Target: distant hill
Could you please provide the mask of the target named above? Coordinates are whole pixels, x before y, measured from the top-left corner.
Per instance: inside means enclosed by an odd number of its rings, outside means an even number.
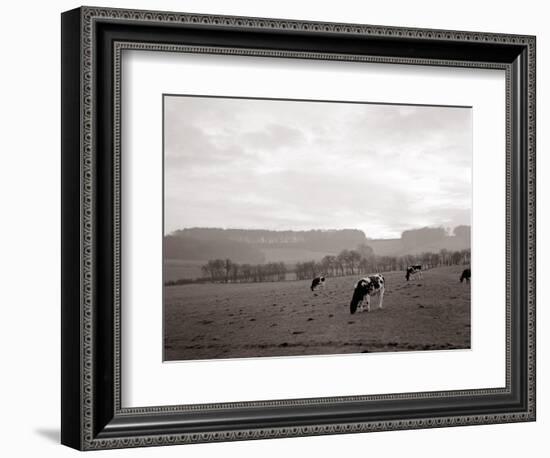
[[[205,261],[218,258],[222,259],[229,258],[235,262],[255,264],[267,262],[279,262],[292,263],[308,260],[318,261],[328,254],[336,254],[344,249],[352,249],[365,242],[366,238],[363,232],[358,230],[338,230],[280,231],[212,228],[189,228],[176,231],[169,235],[165,236],[165,255],[167,259],[184,261],[197,260]]]
[[[207,261],[213,259],[223,259],[228,258],[238,263],[244,263],[257,264],[266,262],[265,256],[262,251],[249,244],[225,239],[219,239],[203,240],[199,238],[181,235],[168,235],[164,237],[164,248],[165,258],[171,260],[200,261]]]
[[[353,248],[360,244],[365,243],[366,239],[365,235],[362,231],[354,229],[330,230],[285,231],[235,229],[204,228],[189,228],[176,231],[171,235],[176,236],[186,236],[205,241],[212,241],[227,240],[251,245],[260,248],[292,248],[326,252],[335,252],[345,249]]]
[[[376,255],[383,256],[399,256],[408,254],[412,255],[419,254],[426,252],[438,252],[443,249],[451,251],[456,251],[470,248],[471,244],[470,226],[457,226],[450,235],[442,228],[424,228],[404,231],[400,239],[367,239],[366,244],[373,248]]]
[[[326,255],[334,255],[345,249],[355,249],[360,245],[369,245],[377,256],[399,256],[407,254],[419,254],[425,252],[438,252],[442,249],[455,250],[470,248],[470,226],[458,226],[450,235],[444,228],[424,228],[404,231],[400,239],[367,239],[363,231],[354,229],[332,230],[284,231],[206,228],[190,228],[179,230],[165,237],[165,255],[167,259],[185,261],[203,261],[229,258],[235,262],[255,264],[267,262],[279,262],[292,263],[311,260],[319,261]]]

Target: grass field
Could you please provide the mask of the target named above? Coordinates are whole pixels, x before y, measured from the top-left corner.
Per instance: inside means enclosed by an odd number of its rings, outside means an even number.
[[[165,287],[165,360],[177,360],[356,353],[375,352],[462,349],[470,348],[470,284],[458,282],[463,266],[453,266],[427,270],[422,278],[406,282],[404,272],[384,272],[386,287],[383,309],[378,309],[378,296],[371,299],[371,311],[350,315],[349,304],[357,277],[328,278],[325,288],[312,294],[309,281],[237,284],[196,284]]]
[[[174,281],[182,279],[196,279],[202,277],[201,267],[208,261],[182,260],[167,259],[164,263],[164,281]]]

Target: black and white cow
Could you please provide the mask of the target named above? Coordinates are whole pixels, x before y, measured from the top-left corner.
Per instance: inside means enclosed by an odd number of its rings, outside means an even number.
[[[325,277],[323,276],[317,276],[312,280],[311,287],[311,291],[315,291],[316,288],[320,287],[324,287],[325,283]]]
[[[357,282],[354,290],[352,299],[350,303],[350,313],[354,314],[357,310],[362,313],[365,309],[363,305],[366,301],[366,309],[368,313],[370,310],[370,297],[372,296],[379,295],[379,309],[381,309],[383,305],[383,299],[385,288],[385,281],[382,274],[376,274],[363,278]]]
[[[469,267],[462,272],[460,279],[461,284],[464,280],[466,280],[468,284],[470,282],[471,274],[471,270]]]
[[[407,267],[406,274],[406,280],[409,281],[411,276],[415,276],[419,275],[421,279],[422,277],[422,265],[419,264],[413,265]]]

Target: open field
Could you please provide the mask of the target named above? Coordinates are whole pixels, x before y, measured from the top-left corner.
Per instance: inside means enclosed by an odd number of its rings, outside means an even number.
[[[208,261],[187,260],[167,259],[164,263],[164,281],[174,281],[182,279],[194,279],[202,277],[201,267]]]
[[[329,278],[325,287],[313,293],[309,289],[310,281],[295,281],[239,284],[195,284],[165,287],[165,360],[176,360],[330,354],[395,351],[408,351],[470,348],[470,284],[458,282],[464,266],[451,266],[424,271],[424,278],[406,281],[404,272],[383,272],[386,282],[383,310],[378,309],[378,297],[371,298],[371,312],[350,315],[349,306],[357,276]]]

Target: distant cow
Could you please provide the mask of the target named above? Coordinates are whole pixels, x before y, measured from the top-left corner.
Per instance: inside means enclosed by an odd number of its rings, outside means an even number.
[[[411,276],[414,276],[419,275],[421,279],[422,277],[422,265],[419,264],[413,265],[407,267],[406,274],[406,280],[409,281]]]
[[[465,279],[468,283],[470,282],[471,274],[471,270],[469,267],[462,272],[460,279],[461,284]]]
[[[317,276],[312,280],[311,287],[311,291],[316,291],[314,290],[318,287],[324,287],[325,283],[325,277],[323,276]]]
[[[370,296],[379,295],[379,309],[381,309],[383,305],[383,299],[385,288],[385,281],[383,275],[379,274],[374,274],[358,281],[355,287],[350,305],[350,313],[354,314],[358,309],[360,313],[364,311],[363,303],[366,302],[366,309],[368,313],[370,310]]]

